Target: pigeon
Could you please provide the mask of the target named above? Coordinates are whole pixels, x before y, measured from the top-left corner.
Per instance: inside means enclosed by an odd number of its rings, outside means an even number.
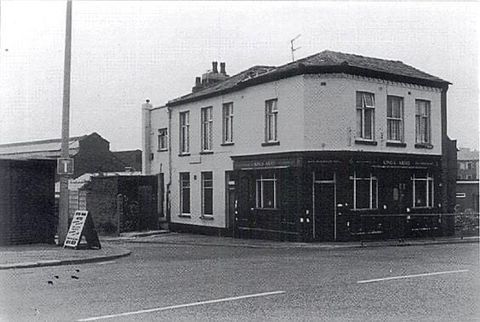
[[[80,270],[78,269],[74,270],[77,272],[80,272]]]
[[[57,279],[59,279],[59,276],[57,275],[53,276]]]
[[[49,279],[48,283],[49,285],[53,285],[53,281],[50,281]]]
[[[73,275],[70,277],[73,279],[79,279],[77,276]]]

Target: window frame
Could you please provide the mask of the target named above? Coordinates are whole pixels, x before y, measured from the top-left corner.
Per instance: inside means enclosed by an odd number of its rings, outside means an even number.
[[[374,210],[378,209],[378,178],[370,172],[368,177],[357,177],[357,173],[355,170],[353,176],[350,176],[350,180],[352,180],[353,184],[353,206],[352,210]],[[357,181],[369,181],[369,208],[357,208]],[[375,192],[375,203],[374,205],[373,198],[372,192]],[[375,181],[375,187],[372,186]]]
[[[179,113],[179,129],[180,133],[179,138],[179,151],[181,155],[184,154],[189,154],[190,152],[190,134],[189,136],[190,131],[189,126],[190,128],[190,115],[189,111],[184,111]]]
[[[431,101],[423,99],[415,99],[415,144],[432,144],[431,135]],[[425,103],[425,111],[419,111],[420,103]],[[426,128],[422,132],[422,123]],[[426,121],[424,122],[421,121]]]
[[[157,140],[158,147],[157,151],[167,151],[168,149],[168,129],[166,128],[160,128],[162,129],[158,129],[158,133]],[[164,143],[164,148],[163,146],[162,142]]]
[[[273,210],[277,209],[277,184],[278,180],[275,174],[269,175],[265,175],[261,174],[260,177],[255,180],[255,192],[256,196],[255,203],[255,209],[268,209]],[[264,191],[265,193],[264,184],[265,182],[273,182],[273,207],[265,207],[265,200]],[[258,188],[260,183],[260,189]]]
[[[186,216],[190,216],[191,214],[191,188],[190,173],[188,172],[180,172],[179,175],[180,200],[179,204],[180,208],[180,215]],[[184,199],[186,196],[185,190],[187,190],[188,188],[188,205],[189,207],[188,212],[184,211]]]
[[[202,216],[213,216],[214,211],[213,213],[214,201],[213,202],[214,195],[214,187],[213,176],[213,172],[209,171],[205,171],[207,172],[201,172],[201,212]],[[207,213],[205,212],[206,198],[205,200],[206,194],[206,190],[208,189],[212,190],[211,191],[211,200],[210,198],[211,206],[210,204],[211,213]],[[206,182],[210,182],[210,186],[206,186]],[[206,178],[207,175],[210,175],[210,179]]]
[[[265,143],[275,143],[279,142],[278,139],[278,99],[270,99],[265,101]]]
[[[375,141],[375,94],[370,92],[362,91],[356,91],[356,99],[355,103],[356,107],[356,133],[355,137],[362,140],[369,141]],[[366,126],[365,128],[366,112],[368,110],[372,111],[371,116],[370,125],[371,123],[370,129],[371,137],[366,137]],[[368,95],[371,96],[373,105],[367,105],[365,98],[364,100],[364,95]],[[358,120],[359,114],[360,110],[360,133],[358,133],[359,125],[358,127],[359,118]],[[358,96],[361,95],[360,103],[361,101],[361,106],[358,106]]]
[[[211,106],[201,108],[201,152],[209,152],[213,150],[213,107]]]
[[[414,173],[412,177],[411,176],[412,186],[412,208],[418,209],[421,208],[429,209],[430,208],[434,208],[435,194],[434,182],[435,183],[433,176],[427,173],[426,176],[418,177],[416,177]],[[425,201],[425,206],[421,205],[417,206],[416,203],[416,185],[414,185],[418,182],[422,182],[424,181],[425,183],[425,192],[426,196]],[[431,185],[428,184],[431,182]],[[431,186],[431,190],[430,192],[430,187]]]
[[[222,106],[222,117],[223,121],[222,134],[222,143],[225,144],[232,144],[234,143],[233,136],[233,132],[234,110],[234,106],[233,102],[227,102],[229,103],[224,103]]]
[[[387,95],[387,142],[404,143],[404,97],[391,95]],[[391,137],[391,124],[395,122],[399,123],[398,129],[399,133],[397,133],[400,138],[399,139],[395,139]],[[393,107],[394,109],[393,101],[398,99],[400,110],[400,117],[393,117]],[[392,114],[389,116],[389,108]]]

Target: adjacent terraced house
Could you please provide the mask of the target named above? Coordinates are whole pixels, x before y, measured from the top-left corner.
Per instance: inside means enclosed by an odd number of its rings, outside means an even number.
[[[324,51],[282,66],[255,66],[233,76],[227,76],[223,62],[219,72],[215,61],[211,71],[197,78],[191,93],[172,100],[162,107],[154,107],[148,102],[143,105],[144,147],[144,171],[152,174],[164,172],[166,184],[165,207],[169,215],[169,229],[231,235],[237,237],[268,238],[297,241],[319,241],[350,240],[364,234],[384,236],[389,228],[402,226],[434,231],[437,235],[451,233],[451,222],[438,215],[451,210],[455,202],[455,171],[449,171],[449,155],[455,155],[455,144],[448,139],[446,131],[446,96],[450,83],[400,62],[329,51]],[[423,216],[421,222],[414,220]]]

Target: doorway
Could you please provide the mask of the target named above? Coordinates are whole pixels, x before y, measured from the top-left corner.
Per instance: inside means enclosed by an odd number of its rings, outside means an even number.
[[[322,180],[315,180],[315,172],[313,175],[313,239],[317,241],[332,241],[336,240],[336,192],[335,173],[332,179]]]

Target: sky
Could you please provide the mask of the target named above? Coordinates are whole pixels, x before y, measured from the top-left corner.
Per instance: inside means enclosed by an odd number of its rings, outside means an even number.
[[[96,132],[109,141],[113,151],[141,148],[141,105],[148,97],[155,106],[164,105],[167,101],[190,92],[196,77],[210,69],[212,61],[226,62],[227,73],[233,75],[255,65],[282,65],[291,61],[290,40],[301,34],[294,44],[300,48],[294,53],[297,59],[317,53],[326,49],[386,59],[399,60],[452,83],[448,92],[448,134],[461,147],[478,148],[479,140],[479,4],[475,2],[369,2],[365,1],[325,2],[239,2],[89,1],[73,1],[70,121],[70,136],[76,136]],[[0,144],[61,137],[66,1],[4,1],[0,1]]]

